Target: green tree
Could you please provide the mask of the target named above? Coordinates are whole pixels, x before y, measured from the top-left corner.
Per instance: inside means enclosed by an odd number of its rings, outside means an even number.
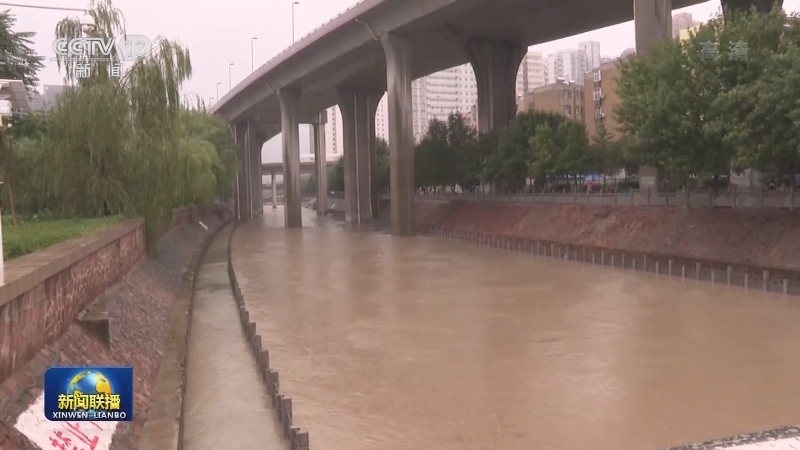
[[[333,166],[328,169],[328,186],[331,191],[337,193],[344,193],[344,158],[340,157]]]
[[[498,178],[509,188],[518,190],[523,187],[530,173],[530,166],[533,161],[539,160],[539,164],[546,164],[547,156],[537,157],[536,153],[539,151],[538,143],[543,143],[542,152],[550,151],[550,144],[545,145],[544,140],[535,140],[536,134],[540,131],[548,133],[548,129],[556,130],[560,124],[566,121],[565,117],[552,113],[533,110],[518,114],[506,128],[500,133],[498,148],[500,160]]]
[[[720,94],[714,104],[715,129],[723,136],[724,143],[733,149],[732,167],[738,171],[753,167],[769,177],[780,177],[798,173],[798,135],[797,118],[800,93],[798,86],[798,48],[800,44],[800,30],[797,26],[787,27],[786,23],[796,21],[796,16],[788,17],[777,4],[770,14],[739,13],[730,17],[725,21],[718,17],[712,23],[722,42],[747,43],[746,55],[724,53],[718,62],[719,77],[721,81]]]
[[[108,70],[112,66],[122,66],[120,55],[112,55],[111,61],[61,59],[57,61],[68,83],[80,88],[67,90],[60,98],[52,114],[52,124],[48,142],[55,164],[62,168],[55,176],[61,208],[83,215],[136,214],[147,219],[149,235],[168,224],[173,208],[183,203],[209,200],[227,180],[216,180],[213,170],[220,167],[219,150],[213,143],[185,134],[187,117],[180,93],[182,83],[191,76],[192,67],[189,52],[176,42],[161,38],[154,40],[152,51],[124,70],[120,78]],[[124,16],[109,0],[91,0],[88,11],[98,25],[95,36],[108,39],[126,35]],[[57,24],[56,36],[60,38],[75,38],[81,35],[80,25],[75,18],[66,18]],[[88,77],[78,77],[75,71],[78,64],[88,64],[91,69]]]
[[[644,164],[655,167],[684,183],[694,174],[710,173],[718,174],[730,156],[721,145],[718,136],[709,132],[711,104],[715,95],[715,87],[701,82],[701,74],[709,71],[702,65],[714,63],[703,59],[700,52],[694,53],[694,46],[700,47],[700,38],[696,37],[686,44],[669,41],[658,43],[647,56],[635,57],[622,62],[617,86],[620,102],[615,112],[624,132],[636,138],[640,144],[632,149],[638,151],[634,157]],[[705,35],[705,29],[701,29],[697,36]]]
[[[17,32],[13,30],[17,19],[7,10],[0,13],[0,79],[21,80],[29,91],[33,90],[39,81],[38,73],[43,67],[44,57],[38,56],[32,47],[33,43],[32,39],[36,33],[30,32]]]
[[[544,122],[538,126],[535,134],[529,139],[529,143],[533,157],[528,165],[528,174],[535,179],[542,180],[552,177],[555,181],[572,179],[576,190],[579,183],[579,175],[585,174],[589,169],[589,147],[585,127],[580,123],[573,121],[564,121],[554,126],[550,123]]]
[[[444,183],[454,188],[456,185],[461,184],[463,189],[467,187],[461,182],[467,179],[466,172],[468,169],[469,150],[473,145],[476,138],[477,132],[474,127],[467,124],[466,119],[461,113],[450,113],[447,120],[447,154],[444,163],[447,169],[444,173]]]
[[[0,12],[0,79],[22,80],[27,90],[32,91],[38,82],[38,72],[43,66],[43,57],[37,56],[32,47],[32,39],[35,33],[29,32],[18,32],[13,29],[17,19],[7,11]],[[29,117],[20,117],[15,113],[16,119],[11,128],[3,128],[0,132],[0,165],[2,177],[5,187],[5,192],[12,217],[12,223],[16,224],[17,218],[14,194],[14,181],[11,175],[19,173],[19,149],[15,141],[30,134],[32,122]]]
[[[606,183],[606,177],[610,175],[615,175],[625,166],[624,155],[621,147],[617,142],[613,141],[607,130],[601,128],[596,136],[594,137],[590,148],[592,169],[602,174],[604,178],[604,186]]]
[[[384,192],[388,190],[390,185],[390,169],[389,150],[387,141],[379,136],[376,141],[377,181],[377,188],[379,192]]]
[[[427,133],[417,145],[415,149],[415,170],[416,186],[425,190],[442,188],[450,183],[448,172],[452,169],[447,165],[449,160],[448,135],[447,123],[434,118],[430,121]]]

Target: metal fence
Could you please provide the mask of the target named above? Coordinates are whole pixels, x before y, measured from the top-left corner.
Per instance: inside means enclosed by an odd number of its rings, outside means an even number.
[[[595,206],[619,206],[642,207],[651,206],[693,208],[754,208],[795,210],[796,205],[794,190],[786,192],[765,192],[761,190],[742,192],[738,189],[716,195],[712,192],[700,192],[694,191],[671,193],[657,192],[650,189],[641,189],[623,193],[591,193],[587,192],[555,193],[491,194],[448,193],[444,194],[417,194],[418,200],[455,200],[479,202],[517,203],[540,204],[575,204]]]

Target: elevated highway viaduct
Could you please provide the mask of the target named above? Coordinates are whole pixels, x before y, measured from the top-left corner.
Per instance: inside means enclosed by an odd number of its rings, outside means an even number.
[[[396,235],[411,235],[414,230],[414,178],[411,81],[415,78],[468,62],[473,66],[478,87],[478,128],[482,133],[504,127],[516,115],[515,80],[519,66],[528,46],[628,21],[634,20],[636,51],[645,54],[656,40],[671,38],[671,10],[702,2],[693,0],[363,0],[303,38],[253,72],[214,105],[212,112],[226,119],[241,149],[237,216],[244,221],[261,211],[260,150],[262,143],[281,132],[285,183],[285,226],[301,227],[299,124],[308,122],[314,127],[316,161],[323,161],[325,115],[319,112],[337,104],[342,112],[344,133],[346,220],[358,222],[371,220],[378,211],[376,186],[369,181],[375,178],[375,112],[381,96],[388,91],[388,117],[392,232]],[[723,0],[723,4],[739,8],[755,6],[760,10],[770,10],[770,0]],[[644,185],[655,182],[654,171],[642,167],[639,178]],[[322,197],[317,202],[324,206],[326,189],[316,189]],[[325,170],[319,170],[318,182],[325,183]]]

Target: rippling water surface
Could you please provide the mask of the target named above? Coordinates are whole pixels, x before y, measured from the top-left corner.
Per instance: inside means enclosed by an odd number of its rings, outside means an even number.
[[[265,217],[239,227],[234,238],[234,258],[240,283],[284,390],[293,396],[295,420],[310,431],[313,448],[329,450],[426,449],[648,450],[800,422],[800,308],[798,299],[657,276],[531,256],[433,237],[398,238],[323,222],[304,211],[307,229],[283,230],[282,210],[265,209]]]

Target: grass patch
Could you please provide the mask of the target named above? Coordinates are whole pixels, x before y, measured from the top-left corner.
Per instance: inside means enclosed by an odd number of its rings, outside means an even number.
[[[125,218],[118,216],[102,218],[80,219],[34,219],[26,221],[18,218],[18,225],[12,225],[11,218],[7,216],[2,216],[2,225],[3,255],[5,261],[25,255],[72,238],[80,237],[122,221]]]

